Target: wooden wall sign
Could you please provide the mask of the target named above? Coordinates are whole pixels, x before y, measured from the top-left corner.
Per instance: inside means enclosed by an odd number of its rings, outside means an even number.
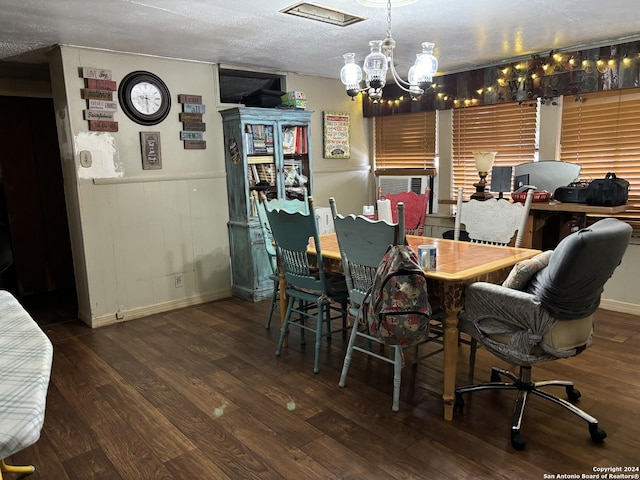
[[[88,110],[84,110],[83,115],[85,120],[101,120],[114,121],[114,112],[110,111]]]
[[[178,94],[178,101],[183,105],[182,112],[179,113],[179,119],[183,124],[183,131],[180,132],[180,137],[184,142],[184,149],[206,149],[206,141],[202,132],[206,131],[206,124],[202,121],[206,106],[202,104],[202,96],[190,94]]]
[[[113,99],[113,92],[117,90],[117,83],[112,80],[112,74],[111,70],[89,67],[81,67],[79,70],[80,76],[84,79],[86,88],[81,88],[81,97],[87,100],[87,109],[83,111],[83,118],[88,121],[90,131],[118,132],[118,123],[114,121],[114,113],[117,109],[117,104]]]
[[[140,132],[141,149],[142,157],[142,165],[143,169],[161,169],[162,167],[161,155],[160,132]]]
[[[89,130],[92,131],[118,132],[118,122],[109,121],[95,120],[89,120]]]
[[[178,94],[179,103],[188,104],[202,104],[202,96],[198,95],[182,94]]]
[[[86,79],[86,84],[87,88],[92,89],[104,90],[111,91],[117,91],[117,82],[110,80],[94,79]]]
[[[187,149],[206,149],[206,141],[204,140],[185,140],[184,143],[184,148]]]
[[[206,131],[206,124],[202,122],[183,122],[183,128],[184,130],[193,131],[202,131],[202,132]]]
[[[94,99],[106,101],[113,101],[113,91],[100,90],[86,88],[81,90],[81,94],[83,99]]]
[[[184,104],[183,105],[183,112],[192,113],[197,113],[204,114],[205,112],[205,105],[200,104],[186,103]]]
[[[80,77],[87,79],[91,79],[112,80],[112,74],[111,70],[97,68],[87,67],[82,67],[80,70]]]
[[[201,132],[189,131],[182,131],[181,130],[180,135],[181,140],[203,140],[203,133]]]
[[[117,109],[117,103],[112,101],[105,101],[101,100],[89,99],[88,102],[88,109],[93,110],[110,111],[115,112]]]

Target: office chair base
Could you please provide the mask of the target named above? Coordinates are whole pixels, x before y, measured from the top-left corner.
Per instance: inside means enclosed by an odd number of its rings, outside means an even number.
[[[496,367],[492,367],[491,374],[491,381],[487,383],[456,388],[454,408],[460,411],[464,410],[464,400],[461,394],[484,390],[517,390],[518,392],[513,413],[510,437],[512,447],[517,450],[522,450],[527,442],[520,433],[524,411],[529,394],[533,394],[539,396],[565,408],[587,422],[591,439],[596,443],[602,442],[607,436],[606,432],[599,427],[597,419],[588,414],[571,403],[539,389],[548,386],[563,386],[569,401],[576,401],[580,398],[581,394],[574,386],[573,382],[557,380],[531,382],[531,366],[522,366],[520,370],[520,377],[506,370]],[[512,382],[501,382],[501,377],[508,377]]]

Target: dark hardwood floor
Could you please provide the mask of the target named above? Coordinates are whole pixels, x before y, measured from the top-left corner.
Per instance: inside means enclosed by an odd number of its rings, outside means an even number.
[[[541,479],[560,474],[593,474],[595,467],[637,467],[640,462],[640,317],[599,310],[594,345],[576,358],[534,366],[534,379],[572,378],[583,393],[579,405],[598,418],[609,436],[602,445],[591,443],[586,423],[557,406],[534,396],[526,411],[522,433],[528,441],[524,451],[513,450],[508,439],[514,392],[480,392],[466,398],[466,410],[447,423],[442,417],[442,357],[438,355],[403,371],[400,413],[391,412],[392,371],[389,364],[355,353],[346,388],[337,387],[345,344],[340,336],[323,345],[320,374],[313,375],[313,341],[301,348],[297,331],[291,334],[290,345],[280,358],[274,357],[278,328],[263,329],[269,301],[252,304],[234,298],[92,330],[77,321],[42,324],[54,345],[54,359],[44,426],[39,442],[7,460],[11,463],[34,463],[38,469],[28,479],[216,479]],[[485,350],[478,351],[476,380],[487,378],[490,366],[501,363]],[[461,346],[457,382],[466,383],[468,346]]]

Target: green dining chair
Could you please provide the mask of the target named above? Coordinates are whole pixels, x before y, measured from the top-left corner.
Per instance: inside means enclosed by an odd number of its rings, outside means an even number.
[[[308,197],[309,210],[307,214],[300,212],[291,213],[283,209],[265,209],[275,241],[279,263],[286,280],[286,294],[288,298],[288,304],[275,355],[280,356],[285,339],[291,327],[300,328],[301,344],[305,341],[304,336],[305,330],[315,334],[314,374],[319,372],[321,341],[325,335],[330,342],[332,334],[341,331],[346,338],[348,293],[344,275],[326,271],[323,262],[322,251],[312,197]],[[316,253],[313,257],[307,253],[311,238],[314,242]],[[332,329],[332,320],[342,319],[342,326],[338,329]]]
[[[266,330],[270,328],[272,317],[276,306],[279,302],[279,285],[280,281],[279,270],[277,263],[277,254],[272,232],[266,212],[266,209],[274,210],[280,208],[292,213],[295,212],[309,213],[307,189],[304,189],[304,200],[294,199],[280,199],[266,200],[266,197],[259,198],[258,192],[253,190],[252,195],[265,244],[265,248],[271,264],[272,272],[269,277],[273,282],[273,289],[268,317],[265,326]]]
[[[389,223],[384,220],[374,221],[362,216],[343,216],[338,213],[335,199],[331,197],[329,201],[334,221],[334,225],[342,259],[342,263],[350,301],[349,312],[355,319],[368,292],[375,280],[377,269],[390,245],[405,244],[405,224],[404,205],[401,201],[397,205],[397,223]],[[393,365],[393,386],[392,409],[395,412],[399,411],[399,403],[401,380],[401,373],[404,363],[404,352],[411,347],[413,351],[413,365],[419,360],[419,344],[404,348],[399,345],[389,345],[387,354],[385,354],[386,345],[369,331],[368,324],[353,324],[339,382],[339,387],[345,387],[348,373],[354,351],[360,352]],[[374,345],[378,345],[381,349],[373,349]]]

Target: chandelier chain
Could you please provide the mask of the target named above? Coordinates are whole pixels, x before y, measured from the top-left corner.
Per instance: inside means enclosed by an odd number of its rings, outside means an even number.
[[[387,38],[391,38],[391,0],[387,0],[387,30],[386,34]]]

